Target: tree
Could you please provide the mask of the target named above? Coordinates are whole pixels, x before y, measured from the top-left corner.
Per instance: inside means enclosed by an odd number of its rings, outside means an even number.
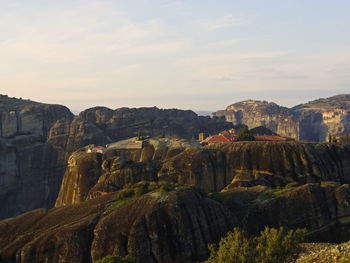
[[[255,139],[255,137],[249,132],[248,127],[245,127],[239,131],[237,137],[237,141],[254,141]]]
[[[115,256],[107,256],[95,262],[96,263],[134,263],[134,261],[128,256],[123,257]]]
[[[274,263],[289,262],[298,254],[300,247],[299,245],[302,240],[306,230],[291,230],[287,231],[282,228],[276,229],[267,227],[256,237],[250,237],[243,231],[238,228],[236,228],[225,237],[220,240],[219,246],[213,245],[209,245],[208,247],[210,251],[210,256],[207,263]]]

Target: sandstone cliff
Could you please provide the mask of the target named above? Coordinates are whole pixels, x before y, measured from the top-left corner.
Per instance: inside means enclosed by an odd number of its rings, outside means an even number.
[[[16,215],[34,209],[41,207],[51,207],[54,203],[57,196],[65,166],[66,161],[50,142],[46,142],[51,126],[59,120],[63,120],[70,121],[73,117],[72,113],[65,106],[43,104],[35,102],[1,96],[0,99],[0,204],[0,218],[4,218]]]
[[[318,141],[326,141],[329,134],[336,135],[342,135],[350,132],[350,95],[339,95],[333,97],[313,101],[290,108],[283,107],[271,102],[249,100],[233,104],[229,106],[224,110],[213,113],[213,117],[221,117],[231,122],[236,125],[241,124],[247,125],[251,128],[260,126],[264,126],[281,135],[292,137],[299,140]]]
[[[248,214],[244,219],[244,225],[247,230],[252,233],[259,233],[265,226],[276,227],[282,226],[290,228],[305,228],[309,231],[306,236],[309,241],[316,242],[342,242],[349,241],[350,237],[350,188],[349,184],[340,185],[334,182],[325,182],[321,184],[309,184],[298,187],[276,198],[269,199],[255,203],[251,208]]]
[[[113,110],[102,107],[98,107],[86,110],[74,117],[67,107],[56,105],[51,105],[31,101],[0,96],[0,134],[2,149],[0,155],[1,162],[0,167],[0,201],[3,205],[0,209],[0,218],[10,217],[29,210],[41,207],[49,208],[53,206],[59,190],[69,155],[78,149],[88,144],[104,145],[108,143],[127,138],[140,134],[145,135],[161,135],[190,138],[195,137],[201,130],[210,133],[215,133],[221,130],[232,127],[230,123],[214,120],[208,117],[198,117],[193,111],[171,110],[163,110],[156,108],[148,108],[132,109],[124,108]],[[80,200],[78,196],[84,196],[84,192],[75,197]]]
[[[134,137],[140,135],[152,137],[162,135],[169,137],[184,138],[186,139],[197,138],[199,132],[205,132],[208,134],[213,134],[232,127],[232,124],[225,121],[212,119],[209,117],[198,116],[192,111],[188,111],[173,109],[143,108],[121,108],[113,110],[103,107],[95,107],[82,112],[70,123],[61,122],[56,124],[53,128],[50,140],[55,142],[55,144],[61,143],[62,147],[65,147],[66,152],[71,153],[80,148],[90,144],[102,145],[128,138]]]
[[[186,185],[194,185],[209,192],[219,191],[225,188],[236,187],[248,187],[258,185],[273,187],[283,186],[291,182],[297,182],[301,184],[325,181],[336,181],[342,183],[350,183],[350,148],[339,144],[316,143],[280,142],[234,142],[202,147],[169,148],[149,146],[141,150],[120,151],[116,150],[107,152],[102,156],[102,160],[97,162],[89,153],[74,153],[71,158],[77,166],[68,168],[65,174],[64,179],[56,205],[58,206],[75,203],[110,192],[115,191],[127,184],[146,180],[147,181],[170,182]],[[141,156],[149,156],[141,161]],[[74,196],[80,196],[83,191],[83,198]],[[64,184],[71,181],[70,185]],[[100,171],[99,175],[95,171]]]
[[[82,263],[88,263],[93,262],[107,255],[130,255],[139,263],[155,263],[190,262],[203,261],[208,255],[207,244],[217,242],[224,234],[235,226],[239,225],[234,215],[220,204],[208,198],[204,198],[196,192],[190,189],[180,188],[167,193],[152,192],[111,210],[106,208],[113,200],[113,194],[102,196],[86,202],[61,208],[57,208],[47,211],[43,209],[32,211],[12,219],[0,221],[0,254],[2,263],[42,263],[46,262],[59,263],[67,262]]]

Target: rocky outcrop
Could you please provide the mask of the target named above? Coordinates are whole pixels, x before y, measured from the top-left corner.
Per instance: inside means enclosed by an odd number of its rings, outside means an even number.
[[[276,198],[269,199],[261,202],[252,207],[244,222],[245,228],[252,233],[256,233],[262,230],[265,226],[276,227],[284,226],[290,228],[307,228],[308,232],[307,237],[308,241],[327,242],[341,242],[348,241],[350,237],[350,188],[349,184],[340,185],[333,182],[325,182],[321,184],[309,184],[301,186],[291,191]]]
[[[25,100],[0,96],[0,138],[5,150],[1,152],[2,163],[0,177],[0,201],[3,205],[0,210],[0,219],[11,216],[40,207],[52,207],[56,198],[68,159],[71,153],[88,144],[102,145],[139,134],[146,135],[163,135],[192,138],[196,136],[200,131],[215,132],[233,126],[226,122],[213,120],[208,117],[198,117],[193,111],[171,110],[161,110],[157,108],[148,108],[132,109],[124,108],[113,110],[102,107],[98,107],[86,110],[76,117],[65,106],[44,104]],[[80,192],[73,195],[79,202],[85,198],[85,192],[79,187]],[[146,150],[140,153],[140,160],[149,158]],[[74,182],[68,180],[64,183],[65,187]],[[28,198],[32,194],[37,197]],[[25,140],[23,136],[29,136]],[[30,181],[33,185],[27,185]]]
[[[301,184],[333,180],[342,183],[350,183],[350,148],[339,144],[316,143],[280,142],[234,142],[201,147],[169,148],[160,147],[156,148],[150,145],[141,150],[119,151],[107,151],[102,158],[101,172],[98,176],[95,172],[97,168],[93,165],[84,164],[84,167],[92,167],[92,171],[87,170],[82,173],[84,169],[79,167],[67,170],[64,181],[79,181],[80,185],[73,183],[72,187],[66,187],[62,185],[58,201],[56,202],[57,206],[83,201],[72,198],[76,192],[86,192],[89,187],[88,199],[119,189],[129,183],[135,183],[141,181],[152,181],[178,183],[184,185],[194,185],[208,192],[220,191],[226,187],[249,187],[259,185],[271,187],[283,186],[291,182],[297,182]],[[87,155],[73,154],[71,158],[78,158],[74,163],[85,163]],[[93,178],[95,184],[93,187],[89,178]],[[141,156],[149,156],[141,161]],[[142,150],[148,153],[142,155]],[[68,200],[63,196],[69,196]]]
[[[4,218],[16,215],[34,209],[41,207],[52,207],[55,202],[61,182],[66,162],[61,153],[50,143],[46,141],[51,127],[58,120],[70,121],[74,115],[64,106],[42,104],[34,102],[0,96],[0,102],[0,204],[0,218]]]
[[[198,142],[192,142],[184,140],[171,140],[163,138],[164,139],[149,139],[144,142],[144,147],[140,149],[119,149],[121,150],[110,149],[102,155],[98,153],[87,153],[87,147],[81,149],[74,153],[69,157],[68,164],[56,203],[56,206],[78,203],[91,198],[118,190],[127,184],[142,181],[158,181],[157,173],[160,163],[164,160],[182,152],[189,147],[199,146]]]
[[[249,100],[236,103],[229,106],[224,110],[213,113],[212,117],[221,117],[230,122],[236,125],[244,124],[251,128],[262,126],[266,127],[280,135],[285,136],[292,137],[299,140],[316,141],[326,141],[329,135],[342,135],[350,132],[350,94],[346,95],[340,95],[324,99],[317,100],[291,108],[283,107],[271,102]]]
[[[223,235],[234,227],[239,225],[235,216],[220,204],[212,200],[203,197],[191,189],[180,188],[174,191],[166,193],[154,192],[142,196],[119,207],[109,210],[105,208],[113,201],[113,194],[103,196],[78,204],[50,210],[36,210],[12,219],[0,221],[0,248],[1,262],[8,263],[39,263],[50,262],[61,263],[65,262],[84,263],[93,262],[107,255],[131,255],[136,262],[149,263],[195,262],[204,260],[208,255],[207,244],[217,242]]]
[[[71,112],[66,107],[59,105],[55,105],[43,104],[35,102],[12,99],[7,98],[2,96],[0,99],[0,137],[13,137],[20,134],[27,134],[41,136],[46,139],[51,128],[56,121],[62,119],[67,120],[71,120],[73,116]]]
[[[143,108],[122,108],[113,110],[103,107],[95,107],[82,112],[70,123],[61,122],[56,124],[52,131],[52,140],[57,141],[57,136],[68,153],[72,153],[76,150],[89,144],[102,145],[140,135],[152,137],[162,135],[166,137],[184,138],[186,139],[197,138],[199,132],[205,132],[209,134],[213,134],[233,126],[232,124],[225,121],[212,119],[208,117],[197,116],[193,111],[188,111],[173,109]]]

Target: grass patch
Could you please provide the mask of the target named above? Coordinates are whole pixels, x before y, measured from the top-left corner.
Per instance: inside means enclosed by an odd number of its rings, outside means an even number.
[[[94,262],[95,263],[134,263],[135,261],[129,256],[122,257],[118,256],[113,256],[109,255],[99,260]]]
[[[283,187],[279,187],[265,191],[266,192],[261,193],[257,199],[257,201],[263,201],[275,198],[277,198],[296,189],[299,185],[297,182],[292,182]]]
[[[150,182],[143,181],[133,184],[127,184],[120,190],[115,194],[115,199],[110,203],[106,206],[106,211],[110,211],[121,206],[134,199],[150,192],[156,191],[158,190],[161,194],[165,194],[171,191],[180,186],[179,184],[160,183],[154,182]]]
[[[112,201],[114,202],[109,203],[106,208],[106,211],[110,211],[114,209],[123,205],[129,201],[135,199],[133,198],[125,198],[127,199]]]

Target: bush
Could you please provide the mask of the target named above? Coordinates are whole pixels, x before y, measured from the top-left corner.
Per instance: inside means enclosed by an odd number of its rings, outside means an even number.
[[[249,132],[248,127],[245,127],[239,131],[237,137],[237,141],[254,141],[255,139],[255,137]]]
[[[107,208],[106,206],[107,211],[114,209],[123,205],[129,201],[155,190],[160,190],[161,193],[169,192],[175,189],[178,185],[176,184],[159,184],[156,182],[150,182],[143,181],[133,184],[126,184],[123,189],[120,190],[116,192],[114,201],[108,204]]]
[[[134,259],[133,261],[130,256],[121,257],[117,256],[107,256],[97,261],[94,262],[97,263],[134,263]]]
[[[285,188],[292,188],[300,186],[299,185],[299,183],[294,181],[292,182],[291,182],[285,185]]]
[[[137,184],[136,184],[134,188],[134,192],[136,197],[138,197],[149,192],[150,191],[152,190],[150,189],[149,188],[149,183],[147,182],[141,182]]]
[[[283,228],[277,229],[267,227],[256,237],[248,237],[246,233],[241,230],[236,228],[225,237],[220,240],[219,246],[213,245],[209,245],[208,247],[210,251],[210,256],[207,263],[273,263],[288,262],[288,260],[292,259],[296,256],[300,249],[299,244],[302,241],[305,230],[295,230],[285,231]]]
[[[337,262],[338,263],[350,263],[350,254],[346,255],[344,255],[339,258]]]

